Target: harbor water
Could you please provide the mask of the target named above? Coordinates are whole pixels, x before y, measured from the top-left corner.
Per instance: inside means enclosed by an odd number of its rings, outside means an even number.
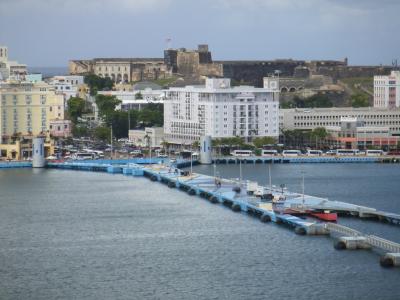
[[[12,169],[0,171],[0,299],[267,299],[400,299],[400,273],[398,268],[386,269],[380,267],[378,254],[370,251],[338,251],[333,248],[331,239],[321,236],[298,236],[292,231],[274,224],[265,224],[244,214],[234,214],[231,210],[146,179],[101,173],[45,169]],[[301,173],[304,172],[306,193],[331,199],[354,203],[400,214],[399,165],[361,164],[322,164],[288,165],[280,164],[271,166],[273,184],[278,186],[283,182],[289,190],[301,192]],[[350,218],[345,218],[339,221],[354,228],[400,242],[400,227]],[[268,172],[267,165],[243,165],[243,177],[266,185]],[[239,165],[217,165],[216,172],[225,178],[239,177]],[[215,167],[211,166],[195,166],[195,172],[213,174]]]

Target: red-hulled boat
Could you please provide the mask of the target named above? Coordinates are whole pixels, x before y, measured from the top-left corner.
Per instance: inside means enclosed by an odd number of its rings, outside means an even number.
[[[337,220],[337,214],[338,213],[329,211],[312,210],[306,212],[311,216],[319,219],[325,221],[332,222],[336,222]]]

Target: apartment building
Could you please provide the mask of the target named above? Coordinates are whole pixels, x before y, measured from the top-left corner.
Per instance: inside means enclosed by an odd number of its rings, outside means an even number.
[[[165,138],[168,142],[176,144],[189,144],[199,140],[201,136],[208,135],[214,138],[219,138],[239,136],[250,142],[253,138],[268,136],[277,138],[279,134],[279,122],[278,118],[279,106],[279,93],[275,89],[244,86],[231,87],[230,79],[224,78],[207,78],[204,86],[188,86],[181,88],[171,88],[166,91],[164,103],[164,128]]]
[[[35,83],[26,83],[16,82],[14,83],[4,83],[0,85],[0,143],[7,143],[13,135],[28,136],[34,136],[46,133],[50,130],[50,122],[56,120],[64,120],[64,100],[62,95],[56,94],[54,87],[43,82]]]
[[[387,108],[391,109],[395,108],[400,107],[400,71],[392,71],[390,75],[386,76],[374,76],[374,107],[381,108]]]

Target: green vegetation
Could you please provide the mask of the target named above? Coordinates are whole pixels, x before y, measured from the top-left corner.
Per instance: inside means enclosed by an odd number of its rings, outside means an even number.
[[[368,91],[368,92],[373,93],[373,77],[351,77],[347,78],[344,78],[340,80],[347,85],[351,90],[352,88],[353,93],[357,93],[361,92],[365,93],[366,92],[361,89],[363,88]]]
[[[69,117],[74,124],[77,123],[77,119],[82,116],[82,115],[85,111],[85,105],[86,103],[84,99],[77,97],[72,97],[68,100],[67,109],[67,113]]]
[[[137,92],[139,93],[135,94],[135,100],[139,100],[143,99],[143,94],[142,96],[141,92]]]
[[[93,135],[96,139],[107,142],[110,142],[111,138],[111,134],[110,129],[109,127],[99,126],[94,129],[94,131]]]
[[[122,102],[114,96],[98,95],[96,97],[96,104],[99,110],[99,114],[103,119],[107,127],[112,127],[114,136],[118,138],[127,137],[130,123],[130,128],[141,127],[163,126],[163,105],[159,104],[151,104],[147,105],[141,110],[119,111],[114,109]]]
[[[108,90],[112,90],[114,84],[112,80],[109,77],[103,78],[93,74],[85,75],[84,82],[89,86],[90,90],[90,95],[94,96],[96,95],[98,91]]]
[[[283,138],[283,142],[287,147],[304,148],[308,147],[319,148],[328,148],[327,142],[326,138],[328,137],[328,133],[324,127],[318,127],[311,131],[307,130],[297,130],[299,129],[291,130],[285,130],[282,132]]]
[[[285,102],[281,104],[281,108],[326,108],[333,107],[333,103],[331,101],[328,97],[328,96],[321,94],[317,94],[310,97],[306,98],[303,99],[297,96],[294,97],[292,101]]]
[[[97,95],[96,98],[96,104],[98,108],[100,116],[104,118],[107,121],[112,113],[115,111],[116,107],[122,103],[122,101],[117,99],[115,96],[101,95]]]
[[[369,99],[370,97],[365,93],[358,93],[354,94],[350,97],[351,101],[351,106],[356,108],[359,107],[368,107],[369,105]]]
[[[87,137],[89,134],[89,130],[86,124],[73,124],[72,131],[73,136],[76,137]]]
[[[158,127],[163,126],[164,119],[163,110],[163,105],[161,104],[157,104],[151,103],[153,104],[148,104],[146,107],[139,111],[138,112],[138,120],[142,127],[146,126],[149,127],[156,126]]]
[[[258,137],[253,140],[253,142],[254,146],[258,148],[263,148],[264,145],[275,144],[276,142],[275,138],[271,137]]]
[[[167,86],[175,82],[175,81],[179,78],[174,76],[170,78],[162,78],[155,80],[151,81],[154,83],[159,85],[163,87]]]

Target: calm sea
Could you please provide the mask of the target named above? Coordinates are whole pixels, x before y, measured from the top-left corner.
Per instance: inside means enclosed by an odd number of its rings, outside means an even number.
[[[292,231],[273,224],[264,224],[244,214],[235,214],[223,206],[211,204],[199,198],[145,179],[100,173],[54,170],[17,169],[0,171],[0,299],[400,299],[400,269],[381,269],[378,255],[369,251],[334,251],[331,238],[299,236]],[[285,183],[290,190],[300,190],[300,171],[306,172],[306,193],[371,206],[400,213],[399,165],[352,164],[334,165],[272,165],[273,184]],[[341,222],[400,241],[400,228],[383,224],[346,218]],[[244,165],[243,177],[265,183],[267,179],[266,165]],[[238,177],[238,166],[219,165],[216,170],[224,177]],[[197,166],[196,171],[213,174],[213,166]]]

